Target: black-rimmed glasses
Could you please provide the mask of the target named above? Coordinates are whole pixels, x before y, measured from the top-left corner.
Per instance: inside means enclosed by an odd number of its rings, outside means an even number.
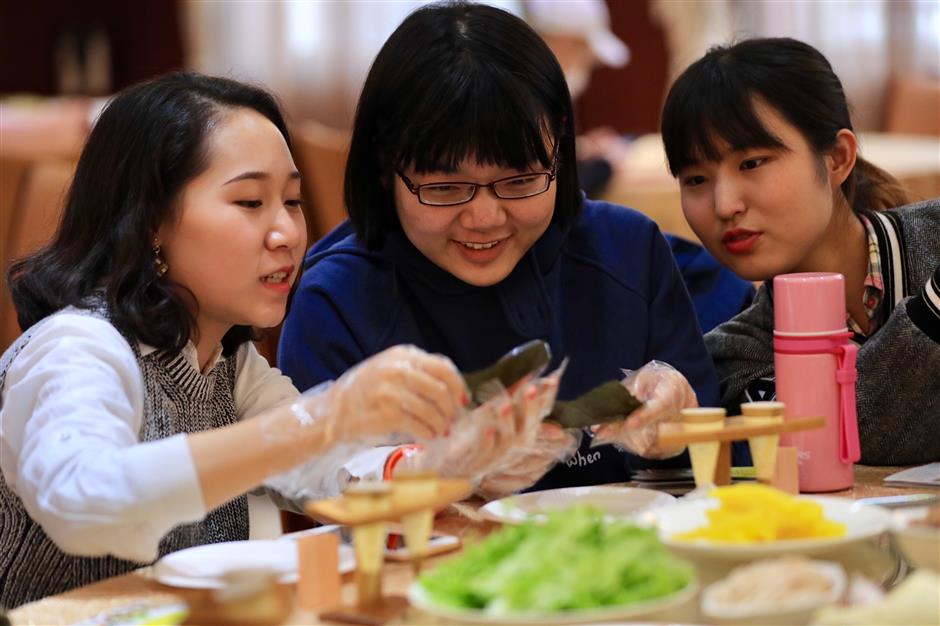
[[[405,174],[398,170],[395,171],[410,192],[417,196],[420,203],[432,206],[449,206],[462,204],[471,201],[479,188],[490,188],[499,199],[523,199],[547,192],[556,175],[557,152],[553,155],[552,166],[549,171],[528,173],[499,179],[486,184],[467,182],[446,182],[415,185]]]

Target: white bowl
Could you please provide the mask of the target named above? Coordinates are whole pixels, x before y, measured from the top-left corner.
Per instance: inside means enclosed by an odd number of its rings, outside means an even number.
[[[809,623],[814,612],[822,607],[838,602],[845,592],[846,586],[846,575],[840,564],[824,561],[811,561],[813,567],[833,583],[832,589],[826,595],[815,598],[783,604],[771,607],[755,607],[744,605],[723,606],[716,599],[717,594],[721,592],[727,583],[727,577],[708,586],[702,591],[701,610],[706,622],[721,625],[734,625],[757,624],[774,626],[779,625],[800,625]]]
[[[914,567],[940,571],[940,527],[923,525],[913,523],[926,517],[927,507],[899,510],[895,512],[892,527],[892,534],[906,560]]]
[[[637,522],[655,525],[658,529],[660,538],[674,553],[694,561],[712,561],[743,562],[789,554],[816,555],[837,552],[854,543],[875,537],[886,531],[892,523],[890,512],[880,507],[855,505],[851,499],[826,496],[797,496],[818,503],[822,506],[825,518],[845,524],[847,533],[840,537],[784,540],[741,544],[712,542],[704,540],[675,540],[674,535],[696,529],[708,523],[707,511],[721,505],[716,498],[705,498],[682,501],[642,513]]]

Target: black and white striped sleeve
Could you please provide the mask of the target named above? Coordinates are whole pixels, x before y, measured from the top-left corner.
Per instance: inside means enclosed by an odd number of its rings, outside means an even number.
[[[907,303],[908,316],[917,327],[936,342],[940,344],[940,266],[938,266],[921,291],[917,295],[910,298]]]

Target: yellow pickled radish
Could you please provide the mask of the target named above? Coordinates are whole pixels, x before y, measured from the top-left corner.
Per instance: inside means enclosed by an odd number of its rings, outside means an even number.
[[[795,539],[805,539],[843,536],[846,530],[844,524],[824,518],[821,504],[810,500],[795,497],[769,486],[758,484],[739,484],[715,489],[709,495],[720,501],[720,507],[706,511],[708,524],[690,531],[674,535],[675,540],[706,540],[718,543],[757,543]]]

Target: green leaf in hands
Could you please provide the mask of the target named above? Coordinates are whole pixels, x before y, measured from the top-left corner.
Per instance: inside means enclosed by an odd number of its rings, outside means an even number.
[[[596,387],[572,401],[556,401],[551,413],[544,419],[558,424],[564,428],[581,428],[616,421],[623,419],[642,405],[619,381],[609,381]]]

